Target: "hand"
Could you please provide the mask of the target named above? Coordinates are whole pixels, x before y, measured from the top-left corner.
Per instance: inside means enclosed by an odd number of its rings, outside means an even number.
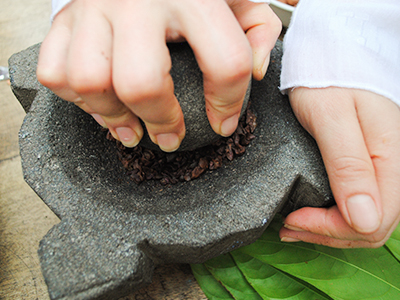
[[[286,241],[294,241],[301,240],[307,242],[342,248],[357,247],[380,247],[385,243],[400,221],[400,108],[385,97],[363,90],[330,87],[321,89],[296,88],[290,94],[291,105],[299,121],[310,134],[316,139],[325,164],[333,194],[337,205],[330,208],[303,208],[288,215],[280,232],[281,240]]]
[[[243,0],[138,0],[134,1],[120,0],[75,0],[65,7],[56,17],[48,34],[41,47],[37,71],[38,80],[63,99],[73,102],[95,118],[102,125],[109,128],[113,136],[129,147],[137,145],[144,134],[138,118],[143,120],[152,141],[165,151],[173,151],[177,149],[185,135],[185,126],[181,109],[173,91],[173,83],[170,74],[171,63],[166,42],[187,41],[193,49],[204,78],[204,89],[208,118],[214,131],[223,136],[229,136],[236,129],[242,104],[251,75],[260,80],[264,75],[269,62],[269,55],[281,30],[281,23],[267,4],[258,4]]]

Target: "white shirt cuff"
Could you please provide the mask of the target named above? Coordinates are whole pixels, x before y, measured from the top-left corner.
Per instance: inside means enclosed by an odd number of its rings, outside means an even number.
[[[301,86],[316,88],[334,86],[363,89],[377,93],[390,99],[400,106],[400,2],[396,0],[366,0],[362,1],[336,0],[301,0],[294,13],[284,40],[284,54],[282,60],[281,91]]]
[[[73,0],[52,0],[52,10],[51,19],[53,22],[54,17],[70,2]],[[247,0],[249,1],[257,3],[270,3],[270,0]]]
[[[55,16],[70,2],[73,0],[52,0],[52,8],[51,21],[53,21]]]
[[[271,1],[269,0],[249,0],[247,1],[258,3],[265,3],[270,4]]]

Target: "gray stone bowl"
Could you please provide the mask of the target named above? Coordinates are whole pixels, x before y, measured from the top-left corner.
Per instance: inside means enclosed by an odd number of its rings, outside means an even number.
[[[166,187],[152,180],[138,185],[129,180],[116,154],[115,144],[105,139],[105,134],[91,117],[72,104],[62,100],[38,83],[35,76],[39,44],[10,57],[10,71],[13,91],[28,112],[19,134],[23,173],[26,181],[61,220],[46,235],[40,243],[39,254],[42,270],[51,299],[117,299],[149,283],[155,265],[166,263],[198,263],[256,241],[278,211],[284,214],[303,206],[324,206],[332,204],[332,197],[322,160],[315,142],[300,125],[293,114],[287,98],[279,92],[280,60],[282,53],[280,42],[271,53],[271,63],[264,81],[253,83],[250,98],[252,110],[257,114],[256,139],[248,146],[245,154],[217,170],[208,172],[195,180]]]

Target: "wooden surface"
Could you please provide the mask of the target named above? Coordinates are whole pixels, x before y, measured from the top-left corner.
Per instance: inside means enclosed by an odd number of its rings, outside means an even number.
[[[1,80],[0,85],[0,251],[0,299],[49,299],[46,286],[41,272],[37,252],[39,242],[51,227],[60,221],[36,195],[24,181],[22,175],[18,144],[18,132],[23,120],[25,113],[13,95],[7,82]],[[50,0],[0,0],[0,66],[7,66],[7,60],[13,54],[43,40],[50,26]],[[188,265],[166,265],[156,269],[151,285],[123,299],[127,300],[174,299],[206,299],[191,273]]]

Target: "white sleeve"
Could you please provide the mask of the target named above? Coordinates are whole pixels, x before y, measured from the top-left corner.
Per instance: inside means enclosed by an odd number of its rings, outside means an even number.
[[[296,8],[284,40],[284,54],[282,60],[281,91],[301,86],[316,88],[334,86],[363,89],[385,96],[400,105],[400,0],[301,0]]]
[[[53,21],[54,17],[70,2],[73,0],[52,0],[52,8],[51,21]]]
[[[70,2],[73,0],[52,0],[52,9],[51,20],[53,20],[56,15]],[[247,0],[249,1],[257,3],[270,3],[270,0]]]

